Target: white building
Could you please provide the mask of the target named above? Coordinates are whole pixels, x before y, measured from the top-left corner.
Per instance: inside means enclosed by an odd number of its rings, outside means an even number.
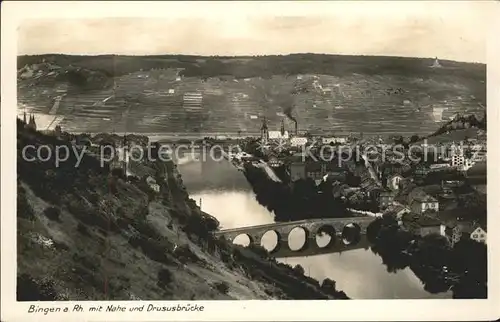
[[[486,231],[482,228],[478,226],[475,230],[471,232],[470,237],[471,239],[476,241],[477,242],[485,243],[486,244],[487,235]]]
[[[294,137],[290,139],[290,144],[293,146],[305,146],[307,144],[308,140],[307,138],[303,137]]]
[[[284,131],[283,135],[281,132],[282,131],[269,131],[268,134],[268,138],[272,140],[273,139],[275,140],[280,139],[287,140],[289,139],[289,135],[288,131]]]
[[[477,225],[466,224],[460,223],[452,227],[448,227],[444,225],[441,225],[441,235],[446,236],[452,245],[460,241],[464,235],[477,242],[486,244],[487,240],[487,235],[486,230],[481,227]]]
[[[335,143],[343,144],[347,143],[347,138],[345,137],[331,137],[327,138],[322,138],[322,143],[325,144],[337,144]]]
[[[416,187],[418,188],[413,189],[408,196],[408,202],[413,213],[418,214],[422,214],[428,211],[439,211],[439,204],[438,200],[426,193],[421,187]]]
[[[149,185],[151,189],[158,193],[160,192],[160,187],[159,185],[155,183],[156,184],[151,184]]]
[[[451,164],[452,167],[460,168],[461,167],[465,164],[465,158],[464,154],[463,149],[459,148],[454,148],[456,149],[452,149]]]
[[[448,168],[451,166],[447,163],[435,163],[437,164],[432,164],[428,167],[432,170],[439,170]]]
[[[422,214],[428,210],[439,211],[439,205],[438,201],[434,198],[430,196],[426,196],[428,197],[420,198],[415,198],[411,205],[411,208],[414,213]]]
[[[149,175],[146,179],[146,182],[150,188],[156,192],[160,192],[160,186],[157,184],[155,179],[150,176]]]
[[[443,113],[446,108],[440,107],[433,107],[433,111],[432,112],[433,118],[435,122],[441,122],[442,120]]]
[[[433,63],[430,67],[433,68],[438,68],[442,67],[437,57],[436,57]]]
[[[400,174],[394,174],[388,178],[387,182],[387,186],[393,191],[398,191],[400,188],[401,180],[402,182],[403,178]]]

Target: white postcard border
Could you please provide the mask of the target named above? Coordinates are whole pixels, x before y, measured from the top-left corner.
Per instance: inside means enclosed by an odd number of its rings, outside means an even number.
[[[16,27],[23,18],[78,18],[120,16],[124,17],[186,15],[216,12],[228,14],[228,10],[243,10],[258,12],[270,11],[282,14],[301,15],[327,8],[331,5],[326,2],[289,3],[281,2],[229,2],[221,3],[199,2],[195,3],[161,2],[46,2],[7,2],[2,4],[2,36],[1,75],[2,79],[1,96],[1,193],[1,281],[2,321],[46,320],[51,321],[96,320],[117,321],[133,320],[150,321],[266,321],[399,320],[491,320],[499,318],[500,312],[498,308],[500,279],[499,237],[496,231],[500,223],[497,213],[500,208],[500,198],[496,184],[500,178],[499,169],[495,166],[499,159],[499,151],[496,138],[500,131],[498,126],[500,97],[500,50],[498,33],[494,30],[500,30],[499,18],[495,29],[492,25],[488,45],[488,142],[488,219],[489,223],[488,248],[488,300],[364,300],[330,301],[161,301],[59,302],[15,302],[16,271],[16,183],[15,123],[16,113]],[[78,304],[84,307],[110,304],[132,306],[151,304],[161,306],[191,303],[205,306],[204,312],[187,313],[183,312],[150,312],[119,314],[107,313],[58,313],[29,315],[27,311],[30,305],[49,307],[69,307],[70,311]],[[500,18],[500,3],[496,3],[496,17]],[[392,2],[390,6],[398,6],[399,2]],[[357,0],[358,5],[364,5]]]

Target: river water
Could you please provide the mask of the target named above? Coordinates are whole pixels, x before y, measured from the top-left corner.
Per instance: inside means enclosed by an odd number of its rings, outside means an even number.
[[[350,297],[354,299],[409,299],[432,298],[451,298],[451,292],[436,294],[431,294],[425,291],[422,283],[409,268],[393,273],[388,272],[380,257],[368,249],[358,249],[345,252],[319,255],[314,256],[277,259],[293,266],[299,264],[304,268],[305,274],[322,281],[325,277],[336,281],[337,289],[342,290]],[[190,196],[201,206],[202,210],[214,216],[220,221],[222,228],[234,228],[252,225],[265,224],[274,222],[272,213],[257,202],[251,187],[242,173],[237,170],[227,161],[220,161],[208,160],[203,162],[184,159],[178,161],[178,167]],[[299,234],[292,237],[291,246],[303,243],[303,236]],[[266,248],[266,235],[262,240]]]

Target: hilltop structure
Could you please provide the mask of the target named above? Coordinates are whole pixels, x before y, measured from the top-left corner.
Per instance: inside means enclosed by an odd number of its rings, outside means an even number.
[[[435,57],[434,63],[429,67],[433,68],[440,68],[442,67],[437,57]]]

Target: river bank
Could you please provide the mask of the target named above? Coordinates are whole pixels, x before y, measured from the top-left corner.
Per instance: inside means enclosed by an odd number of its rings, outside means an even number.
[[[426,290],[431,293],[439,293],[449,291],[453,291],[453,298],[472,299],[478,299],[487,298],[487,254],[486,245],[464,237],[454,245],[450,245],[444,237],[439,235],[429,235],[422,237],[413,234],[400,228],[395,218],[389,215],[384,215],[371,223],[367,230],[367,236],[372,244],[371,250],[380,256],[389,271],[394,272],[405,269],[409,267],[423,283]]]
[[[332,182],[328,181],[324,181],[317,186],[313,180],[298,180],[293,183],[279,182],[270,179],[266,173],[260,168],[255,167],[250,163],[246,163],[244,167],[244,174],[251,186],[256,196],[258,202],[274,213],[276,222],[285,221],[290,221],[314,218],[336,218],[353,216],[365,214],[351,211],[348,204],[340,200],[333,197],[332,190]]]

